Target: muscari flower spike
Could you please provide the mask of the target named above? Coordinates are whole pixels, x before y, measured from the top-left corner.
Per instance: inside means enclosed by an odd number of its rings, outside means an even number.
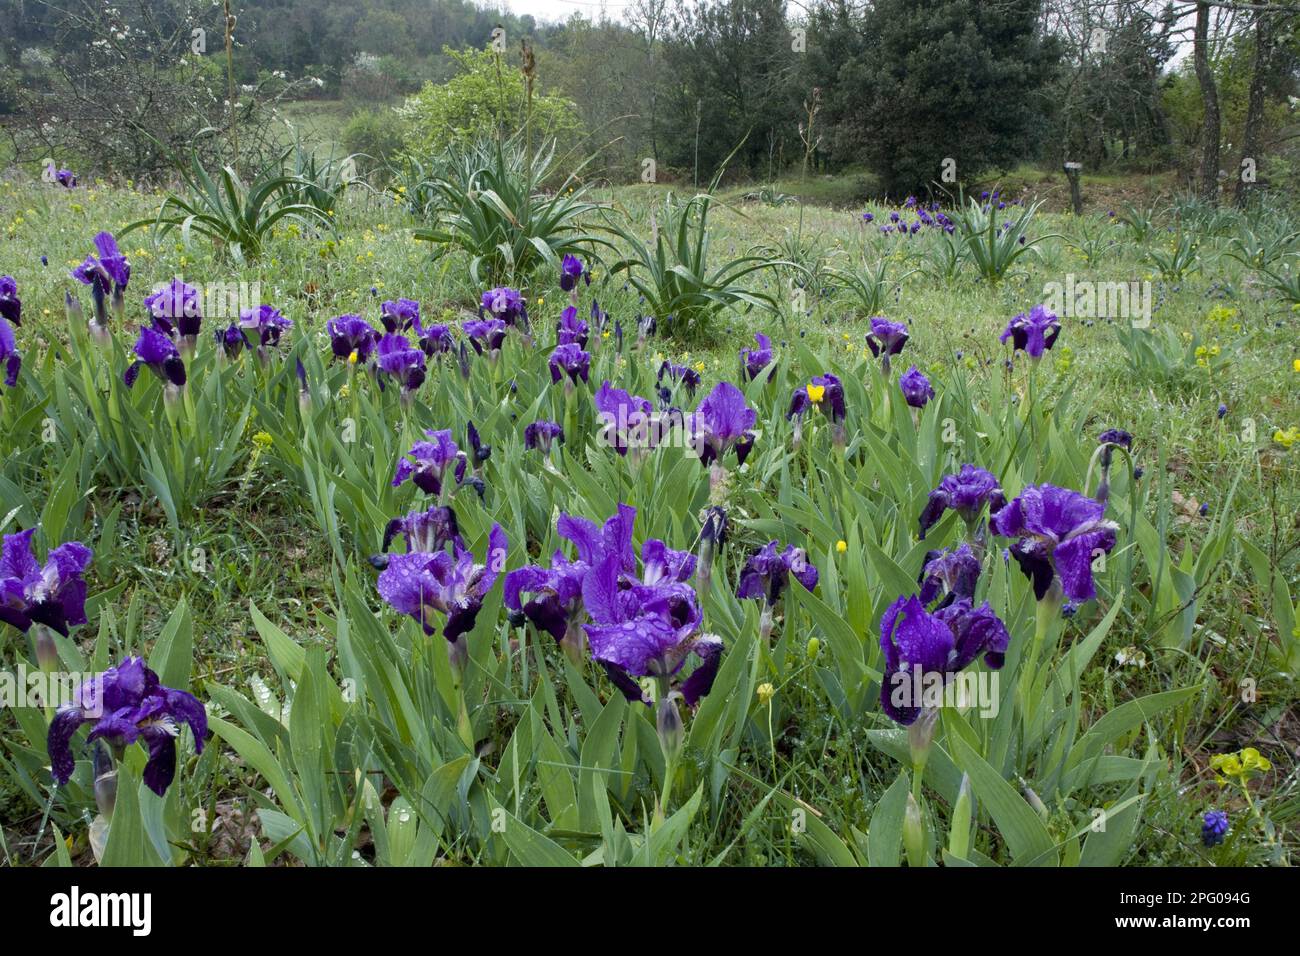
[[[176,344],[165,334],[150,326],[140,326],[139,334],[133,348],[135,360],[126,370],[123,376],[124,385],[133,389],[142,367],[147,367],[172,391],[181,389],[186,383],[186,369]]]
[[[56,712],[48,730],[47,745],[53,779],[57,785],[67,784],[76,768],[70,740],[82,724],[94,724],[86,741],[105,740],[119,756],[126,747],[139,740],[150,754],[143,773],[144,783],[156,794],[162,797],[174,779],[177,765],[176,744],[182,725],[187,725],[193,734],[196,753],[202,753],[207,732],[207,716],[203,704],[190,693],[162,686],[157,675],[139,657],[128,657],[116,666],[80,685],[69,702]]]
[[[986,470],[970,464],[963,464],[956,474],[946,475],[935,490],[930,493],[927,503],[919,518],[919,539],[923,540],[927,532],[940,518],[945,510],[952,509],[957,511],[970,527],[978,518],[983,508],[987,503],[991,513],[996,513],[1007,503],[997,478]]]
[[[1208,848],[1220,845],[1224,840],[1229,830],[1230,825],[1227,813],[1221,810],[1212,809],[1205,812],[1202,818],[1201,835],[1203,845]]]
[[[1004,343],[1010,339],[1013,344],[1013,350],[1024,351],[1034,362],[1041,358],[1045,350],[1052,348],[1059,334],[1061,327],[1056,315],[1040,304],[1033,307],[1028,314],[1022,313],[1012,318],[998,339]]]
[[[920,598],[914,595],[899,597],[882,616],[880,644],[886,661],[881,687],[882,710],[899,725],[910,726],[920,715],[924,701],[915,693],[928,675],[936,675],[945,682],[983,654],[987,666],[997,670],[1003,665],[1010,638],[1005,626],[986,602],[976,609],[969,599],[961,598],[933,613],[927,611]]]
[[[991,517],[991,526],[997,535],[1017,539],[1009,550],[1033,586],[1036,598],[1042,602],[1059,581],[1057,592],[1074,601],[1084,601],[1096,597],[1091,564],[1097,551],[1108,552],[1116,545],[1117,524],[1104,519],[1105,505],[1075,491],[1048,484],[1025,486],[1020,495]]]
[[[91,549],[79,542],[69,542],[51,549],[43,566],[31,551],[35,528],[13,534],[4,536],[0,554],[0,620],[25,633],[35,624],[43,625],[66,636],[71,627],[86,623],[85,604],[88,589],[83,577],[93,557]]]

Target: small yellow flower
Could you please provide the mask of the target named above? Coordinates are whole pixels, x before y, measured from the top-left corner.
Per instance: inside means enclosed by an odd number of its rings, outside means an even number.
[[[756,695],[760,705],[767,705],[775,693],[775,688],[773,684],[769,682],[765,682],[757,687]]]
[[[1298,441],[1300,441],[1300,428],[1293,426],[1284,431],[1280,429],[1275,431],[1273,435],[1273,440],[1285,448],[1289,449]]]
[[[835,546],[836,552],[842,554],[847,551],[847,544],[845,540],[841,539],[836,542]]]
[[[259,451],[264,451],[270,448],[273,443],[273,438],[267,431],[259,431],[253,436],[252,441],[255,448]]]
[[[1298,358],[1293,360],[1292,367],[1294,372],[1300,373],[1300,358]]]

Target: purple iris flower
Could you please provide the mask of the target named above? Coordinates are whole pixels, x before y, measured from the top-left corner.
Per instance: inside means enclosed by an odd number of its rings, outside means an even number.
[[[400,298],[396,300],[386,300],[381,305],[380,321],[388,333],[404,332],[420,321],[420,307],[418,301],[404,298]]]
[[[809,385],[795,390],[785,418],[790,419],[801,419],[804,414],[815,406],[829,417],[832,422],[838,424],[845,419],[847,412],[844,390],[841,380],[833,374],[827,373],[812,378]]]
[[[21,317],[22,305],[18,293],[17,281],[11,276],[0,276],[0,317],[17,326],[21,326]]]
[[[102,231],[93,238],[98,255],[88,255],[84,262],[72,271],[71,276],[82,284],[90,285],[100,293],[106,294],[110,291],[120,291],[125,289],[128,284],[131,270],[128,260],[121,254],[114,236],[106,231]]]
[[[1202,818],[1202,842],[1205,847],[1211,848],[1224,842],[1230,826],[1227,813],[1216,808],[1205,812]]]
[[[422,511],[413,511],[402,517],[393,519],[386,526],[383,538],[382,551],[386,555],[398,533],[404,536],[407,553],[419,552],[432,553],[445,550],[449,543],[464,549],[464,543],[460,536],[456,515],[452,508],[445,506],[434,506]],[[386,566],[388,561],[372,558],[371,563],[377,566]]]
[[[599,662],[629,700],[646,700],[633,678],[652,675],[662,682],[661,707],[672,708],[678,695],[693,709],[712,687],[724,647],[719,637],[701,632],[702,616],[694,589],[683,581],[661,580],[652,584],[626,576],[619,554],[610,551],[584,576],[582,592],[583,604],[592,621],[584,625],[593,659]],[[670,683],[693,653],[699,661],[694,670],[670,692]]]
[[[421,552],[393,555],[377,582],[378,593],[394,609],[417,620],[428,634],[434,633],[432,611],[444,615],[443,636],[449,642],[453,663],[460,666],[467,653],[461,637],[472,629],[483,602],[504,567],[508,547],[506,535],[498,524],[494,524],[488,536],[488,547],[482,563],[477,562],[472,552],[453,544],[453,551]]]
[[[244,348],[253,348],[245,332],[238,323],[232,323],[224,329],[219,328],[214,331],[214,340],[223,350],[228,359],[235,360]]]
[[[1012,318],[998,339],[1002,342],[1013,341],[1013,350],[1023,350],[1033,360],[1040,359],[1044,351],[1052,348],[1059,334],[1061,327],[1056,315],[1040,304],[1033,307],[1028,314],[1020,314]]]
[[[661,386],[665,378],[672,382],[683,385],[686,389],[688,394],[693,396],[701,383],[700,373],[684,364],[674,364],[666,360],[661,364],[656,377],[656,383]]]
[[[241,311],[239,321],[239,327],[255,332],[258,337],[260,347],[264,348],[278,346],[283,333],[292,328],[294,323],[273,306],[262,304],[252,309]]]
[[[519,291],[506,287],[499,287],[483,293],[481,299],[481,310],[495,319],[501,321],[507,325],[526,325],[528,316],[525,301]]]
[[[193,342],[199,333],[202,319],[201,298],[198,290],[177,278],[162,286],[145,298],[144,304],[156,329],[173,338],[178,334],[186,341]]]
[[[922,571],[918,580],[920,587],[920,599],[923,604],[929,605],[942,596],[944,604],[963,598],[973,600],[981,569],[980,560],[968,544],[963,542],[954,548],[927,552]]]
[[[43,566],[36,560],[31,543],[35,529],[4,536],[0,556],[0,620],[24,632],[34,624],[42,624],[66,636],[70,627],[86,623],[85,604],[87,589],[83,576],[93,557],[92,550],[79,542],[69,542],[51,549]]]
[[[16,386],[22,362],[21,354],[17,348],[16,337],[13,329],[5,318],[0,317],[0,364],[4,369],[4,386],[11,388]]]
[[[866,342],[873,355],[881,359],[883,370],[888,373],[890,365],[890,357],[901,352],[908,340],[909,334],[905,323],[891,321],[883,316],[877,316],[870,319],[870,330],[866,336]]]
[[[1121,429],[1109,429],[1101,433],[1098,440],[1101,445],[1109,444],[1118,445],[1126,449],[1131,448],[1133,437],[1131,433]]]
[[[1003,665],[1010,638],[1006,628],[987,603],[975,609],[968,599],[963,598],[931,614],[917,596],[899,597],[886,611],[881,620],[881,647],[886,661],[881,687],[881,707],[891,719],[904,726],[914,723],[925,704],[922,683],[936,674],[942,684],[983,654],[989,668],[998,669]]]
[[[360,316],[353,314],[343,314],[327,322],[326,330],[331,340],[331,349],[334,357],[355,364],[364,364],[376,348],[380,334]]]
[[[817,568],[808,561],[804,549],[789,545],[782,551],[778,550],[778,541],[772,540],[749,557],[741,571],[736,596],[741,599],[764,598],[767,606],[774,606],[788,584],[789,577],[793,575],[809,592],[816,587],[819,577]]]
[[[65,168],[57,171],[55,175],[56,181],[66,189],[74,189],[78,184],[78,177],[70,170]]]
[[[417,318],[414,326],[420,347],[430,359],[434,354],[451,352],[454,347],[454,340],[448,325],[444,324],[433,324],[423,327]]]
[[[548,361],[553,384],[559,383],[567,375],[567,385],[576,385],[579,379],[586,383],[589,379],[591,355],[575,343],[555,347]]]
[[[538,420],[525,427],[524,434],[524,445],[526,450],[540,450],[545,454],[549,452],[553,443],[557,441],[562,444],[564,440],[563,428],[557,423],[545,420]]]
[[[606,379],[595,393],[594,402],[602,427],[601,438],[621,455],[625,456],[630,448],[646,448],[652,446],[654,437],[651,433],[653,406],[650,401],[614,387]]]
[[[996,513],[1005,505],[1006,500],[996,477],[984,469],[965,463],[956,474],[946,475],[935,490],[931,492],[919,519],[920,530],[918,538],[923,540],[928,531],[948,509],[956,510],[969,525],[976,520],[985,504],[989,505],[990,513]]]
[[[423,492],[436,495],[441,494],[445,477],[453,475],[458,485],[463,479],[468,459],[458,448],[449,430],[430,430],[425,433],[429,440],[416,442],[407,454],[399,460],[391,483],[393,487],[398,487],[409,479]]]
[[[600,526],[586,518],[561,513],[556,526],[557,533],[575,545],[576,558],[569,561],[559,549],[553,554],[549,568],[535,565],[523,567],[507,574],[503,587],[504,604],[512,610],[521,613],[540,630],[549,632],[559,641],[575,638],[574,628],[581,622],[583,611],[581,600],[582,583],[589,571],[607,555],[615,555],[623,572],[630,573],[635,570],[632,536],[636,509],[620,503],[616,513]]]
[[[913,364],[899,379],[900,388],[908,405],[918,409],[923,408],[929,401],[935,397],[935,392],[929,380]]]
[[[586,349],[589,335],[589,328],[588,323],[578,318],[576,306],[568,306],[563,311],[557,326],[557,345],[576,344],[579,348]]]
[[[85,682],[74,692],[73,699],[57,711],[49,727],[47,745],[53,779],[57,785],[66,784],[76,768],[70,741],[81,724],[94,723],[87,742],[102,739],[118,751],[139,740],[150,754],[143,773],[144,784],[161,797],[174,779],[177,765],[176,744],[182,724],[188,725],[194,737],[196,754],[202,752],[207,731],[207,716],[203,704],[191,694],[162,686],[158,677],[139,657],[128,657],[117,666]]]
[[[1057,578],[1064,596],[1074,601],[1083,601],[1096,597],[1092,573],[1092,560],[1097,549],[1107,553],[1116,545],[1117,524],[1104,519],[1105,505],[1075,491],[1048,484],[1026,486],[1017,497],[991,517],[991,527],[1000,536],[1018,539],[1009,550],[1033,585],[1037,599],[1042,601]]]
[[[399,384],[403,398],[409,398],[425,380],[425,353],[412,345],[404,334],[390,333],[383,336],[378,343],[376,367],[379,373],[381,386],[385,376],[391,378]]]
[[[773,352],[770,338],[761,333],[755,333],[756,348],[742,350],[740,354],[741,361],[747,375],[751,380],[757,377],[773,360]]]
[[[566,292],[572,291],[576,287],[579,280],[585,276],[589,285],[590,281],[589,275],[583,263],[576,255],[567,254],[562,258],[560,281],[561,289]]]
[[[123,378],[124,383],[129,389],[134,386],[142,366],[146,366],[168,386],[178,389],[186,384],[186,368],[176,345],[167,335],[150,326],[140,326],[140,332],[132,350],[136,360],[126,369]]]
[[[472,320],[464,322],[462,327],[476,353],[481,354],[495,352],[501,348],[504,342],[507,328],[507,323],[502,319]]]
[[[757,417],[756,411],[748,406],[743,392],[733,384],[724,381],[718,383],[699,405],[694,416],[695,439],[699,450],[702,464],[707,466],[722,459],[728,451],[734,448],[739,463],[743,464],[753,445],[755,436],[752,429]]]

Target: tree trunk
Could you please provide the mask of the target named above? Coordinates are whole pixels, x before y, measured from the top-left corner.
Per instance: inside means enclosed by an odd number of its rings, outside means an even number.
[[[1244,168],[1238,170],[1233,202],[1239,207],[1244,207],[1254,186],[1255,174],[1259,159],[1260,138],[1271,57],[1273,40],[1269,12],[1261,10],[1256,12],[1255,33],[1255,45],[1248,101],[1248,109],[1244,126],[1242,150],[1243,161],[1250,160],[1249,176]]]
[[[1211,203],[1217,203],[1220,138],[1220,113],[1215,79],[1208,60],[1209,25],[1211,10],[1209,2],[1197,2],[1194,35],[1194,68],[1202,96],[1204,110],[1203,141],[1199,181],[1199,192],[1202,198]]]

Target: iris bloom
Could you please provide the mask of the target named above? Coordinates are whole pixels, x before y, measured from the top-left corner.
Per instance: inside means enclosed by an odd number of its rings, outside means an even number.
[[[391,378],[399,384],[402,398],[407,401],[425,380],[425,353],[412,345],[404,334],[391,333],[383,336],[378,343],[376,366],[381,386],[385,377]]]
[[[371,557],[371,564],[381,568],[388,566],[386,555],[396,537],[400,534],[404,537],[407,553],[422,552],[431,553],[444,550],[449,543],[463,548],[464,544],[460,536],[457,519],[452,507],[434,506],[422,511],[413,511],[402,517],[392,519],[385,528],[381,556]]]
[[[98,255],[92,254],[70,273],[73,279],[91,287],[95,316],[90,325],[91,333],[102,340],[107,336],[107,305],[111,296],[113,310],[120,315],[124,305],[124,293],[130,278],[130,265],[126,258],[122,255],[112,234],[103,230],[95,236],[94,241]]]
[[[78,178],[71,170],[65,168],[57,171],[56,176],[56,181],[66,189],[74,189],[78,184]]]
[[[695,438],[703,465],[720,462],[727,452],[734,449],[739,464],[743,464],[754,443],[755,436],[752,430],[758,413],[747,405],[744,394],[733,384],[724,381],[718,383],[699,405],[694,416]]]
[[[614,387],[606,379],[596,392],[593,399],[602,425],[602,439],[624,457],[630,448],[644,449],[653,446],[655,436],[651,434],[653,407],[650,401]]]
[[[918,596],[899,597],[882,616],[880,642],[885,661],[881,690],[882,709],[892,719],[905,727],[915,722],[925,704],[922,684],[938,680],[941,685],[983,654],[987,666],[997,670],[1003,665],[1010,638],[1005,626],[986,603],[975,609],[969,599],[958,600],[934,613],[928,612]]]
[[[0,364],[4,371],[4,386],[11,388],[16,386],[22,360],[21,354],[17,348],[16,337],[13,329],[5,318],[0,317]]]
[[[174,279],[169,283],[160,287],[145,298],[144,303],[155,328],[174,339],[178,334],[182,341],[192,346],[199,334],[202,320],[201,304],[199,291],[178,279]]]
[[[927,532],[940,518],[945,510],[952,509],[958,511],[969,527],[973,526],[985,505],[989,505],[990,513],[996,513],[1005,505],[1006,500],[996,477],[986,470],[969,464],[963,464],[957,474],[946,475],[935,490],[930,493],[927,503],[919,518],[920,531],[919,538],[923,540]]]
[[[563,311],[557,326],[557,345],[562,346],[572,344],[576,345],[581,349],[586,349],[589,337],[589,328],[588,323],[578,318],[576,306],[568,306]]]
[[[741,362],[746,374],[751,380],[757,377],[773,360],[773,352],[770,338],[761,333],[755,333],[756,348],[742,350],[740,354]]]
[[[0,276],[0,319],[4,319],[16,326],[20,326],[22,306],[18,293],[16,281],[12,276]]]
[[[528,316],[525,302],[519,291],[506,287],[499,287],[483,293],[481,299],[481,311],[508,325],[526,325]]]
[[[445,324],[432,324],[428,326],[422,326],[417,318],[414,326],[420,348],[424,351],[426,356],[431,358],[435,354],[452,352],[454,345],[454,341],[449,326]]]
[[[563,291],[569,292],[575,289],[579,280],[585,277],[589,285],[590,281],[589,274],[581,260],[576,255],[567,254],[563,257],[561,265],[560,286]]]
[[[486,319],[465,321],[462,327],[476,353],[481,355],[485,353],[497,353],[503,345],[507,328],[507,322],[499,319]]]
[[[700,373],[684,364],[674,364],[666,360],[661,364],[656,377],[656,383],[662,387],[663,382],[666,377],[670,382],[684,386],[688,394],[692,396],[701,383]]]
[[[870,319],[870,330],[866,336],[866,342],[873,355],[881,359],[882,369],[887,375],[889,371],[891,356],[900,353],[908,341],[909,335],[906,324],[892,321],[883,316],[877,316]]]
[[[217,345],[222,348],[227,358],[233,360],[237,358],[244,348],[252,347],[243,329],[236,323],[231,323],[227,328],[214,330],[214,339]]]
[[[940,597],[945,604],[961,598],[973,600],[981,569],[980,560],[966,541],[951,549],[928,551],[919,580],[920,588],[920,600],[928,606]]]
[[[790,545],[780,552],[778,540],[772,540],[749,557],[741,571],[736,596],[741,599],[763,598],[767,607],[774,607],[788,583],[789,578],[792,574],[806,590],[812,591],[816,586],[819,578],[818,569],[808,561],[804,549]]]
[[[353,364],[364,364],[375,350],[380,334],[360,316],[353,314],[344,314],[327,322],[326,330],[330,337],[333,356]]]
[[[1061,327],[1056,315],[1040,304],[1033,307],[1028,314],[1020,314],[1012,318],[999,338],[1004,343],[1010,339],[1013,344],[1013,350],[1025,351],[1031,360],[1039,360],[1046,349],[1051,349],[1059,334]]]
[[[239,326],[258,335],[260,356],[266,348],[278,346],[284,332],[293,327],[293,321],[283,316],[274,306],[263,304],[252,309],[241,311],[239,319]]]
[[[87,589],[83,576],[93,557],[92,550],[79,542],[69,542],[51,549],[43,566],[36,560],[31,543],[36,529],[27,530],[4,536],[0,554],[0,620],[26,633],[34,624],[44,625],[66,636],[70,627],[86,623],[85,604]]]
[[[574,343],[558,346],[552,353],[548,362],[553,384],[558,383],[567,376],[566,386],[573,386],[581,379],[584,383],[589,380],[590,363],[591,355]]]
[[[409,479],[425,494],[441,495],[445,481],[452,476],[457,484],[463,480],[468,459],[458,448],[449,430],[428,430],[425,434],[429,440],[416,442],[407,454],[399,460],[391,483],[393,487],[398,487]]]
[[[404,332],[420,321],[420,307],[418,301],[402,298],[395,300],[385,300],[381,306],[380,320],[387,332],[391,333]]]
[[[483,562],[479,563],[471,552],[453,543],[453,551],[415,552],[392,556],[376,583],[380,596],[398,612],[412,617],[420,623],[426,634],[434,634],[434,612],[443,616],[443,636],[448,642],[452,662],[458,667],[462,665],[468,653],[462,637],[472,629],[483,602],[504,567],[508,543],[505,534],[499,525],[494,524],[488,536],[488,547]]]
[[[74,692],[73,700],[56,711],[48,731],[47,746],[54,782],[60,786],[67,783],[76,768],[70,741],[81,724],[94,723],[87,741],[104,739],[120,757],[124,748],[137,741],[144,744],[150,754],[143,773],[144,783],[159,796],[164,795],[176,772],[176,742],[182,724],[188,725],[194,737],[196,754],[202,752],[207,731],[207,717],[203,704],[189,693],[162,686],[157,675],[139,657],[127,657],[119,665],[84,683]]]
[[[525,427],[524,434],[524,445],[526,450],[539,450],[548,455],[554,442],[564,443],[564,429],[557,423],[546,420],[538,420]]]
[[[900,388],[908,405],[918,409],[923,408],[929,401],[935,397],[935,392],[929,380],[913,365],[899,379]]]
[[[1048,484],[1026,486],[1018,496],[991,518],[991,527],[1000,536],[1018,539],[1009,550],[1033,585],[1037,600],[1043,601],[1059,580],[1058,592],[1073,601],[1089,600],[1096,596],[1091,564],[1097,551],[1108,552],[1116,545],[1117,524],[1103,518],[1104,504],[1077,492]]]
[[[186,384],[186,370],[177,346],[168,336],[150,326],[141,326],[137,340],[133,347],[134,361],[125,371],[123,381],[128,388],[133,388],[142,367],[147,367],[162,380],[170,395]]]

